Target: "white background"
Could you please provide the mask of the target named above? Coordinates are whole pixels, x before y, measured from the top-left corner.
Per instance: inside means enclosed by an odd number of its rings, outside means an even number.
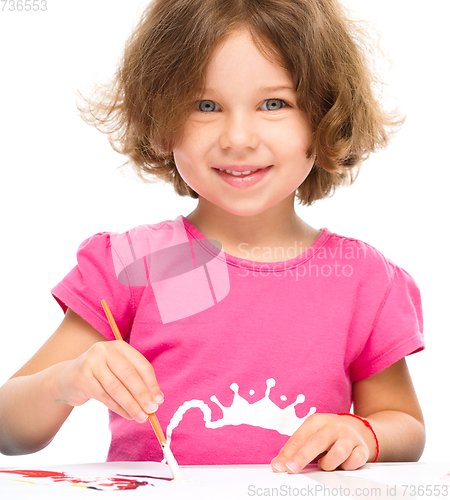
[[[105,136],[77,117],[75,90],[88,91],[93,82],[111,76],[132,26],[146,1],[79,0],[70,2],[49,0],[47,12],[0,12],[0,110],[1,298],[0,384],[7,380],[44,342],[62,321],[62,312],[48,291],[75,265],[76,250],[81,241],[99,231],[124,231],[139,224],[156,222],[191,213],[196,201],[176,196],[170,186],[142,183],[116,169],[126,160],[112,150]],[[448,141],[450,108],[448,98],[449,3],[445,0],[394,2],[390,0],[348,0],[347,4],[361,17],[370,19],[379,29],[394,66],[384,74],[392,100],[409,118],[388,149],[376,154],[365,164],[355,185],[338,191],[333,197],[297,211],[310,225],[367,241],[413,275],[422,292],[427,349],[407,359],[426,419],[428,436],[423,461],[447,460],[449,447],[448,408],[450,373],[448,354],[450,346],[448,321],[449,299],[448,234],[447,230],[449,167]],[[0,467],[104,461],[109,443],[106,411],[99,403],[90,402],[74,411],[49,448],[31,456],[17,457],[0,456]]]

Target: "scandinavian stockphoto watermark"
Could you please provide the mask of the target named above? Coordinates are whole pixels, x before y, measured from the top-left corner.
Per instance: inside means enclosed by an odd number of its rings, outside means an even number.
[[[366,246],[341,246],[312,249],[302,246],[300,241],[289,248],[251,247],[245,243],[240,244],[241,255],[236,256],[243,265],[229,266],[231,259],[219,241],[203,238],[193,238],[181,222],[174,221],[171,225],[163,223],[158,231],[148,226],[140,226],[125,233],[112,233],[110,237],[112,262],[118,282],[125,287],[151,287],[163,324],[181,320],[206,310],[218,304],[227,297],[231,289],[230,270],[238,267],[238,275],[244,277],[252,273],[256,277],[272,276],[290,279],[342,277],[344,279],[353,275],[356,259],[366,259]],[[300,255],[300,260],[291,260]]]
[[[251,275],[255,277],[273,276],[278,277],[294,276],[296,280],[307,277],[352,277],[354,270],[354,261],[367,258],[367,250],[366,246],[348,247],[339,246],[332,248],[320,247],[313,255],[309,255],[307,250],[303,252],[302,242],[296,243],[288,247],[252,247],[247,243],[241,243],[239,246],[242,270],[240,271],[239,276],[244,277]],[[303,254],[306,262],[293,265],[292,259]]]
[[[322,484],[313,485],[294,487],[291,485],[282,485],[275,487],[259,487],[255,485],[248,485],[247,494],[250,497],[277,497],[286,498],[293,497],[330,498],[337,497],[364,498],[413,497],[450,497],[450,485],[385,485],[349,488],[344,486],[334,487],[329,487]]]

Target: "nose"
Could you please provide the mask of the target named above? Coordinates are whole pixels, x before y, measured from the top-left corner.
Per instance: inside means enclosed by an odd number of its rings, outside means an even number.
[[[234,113],[224,120],[219,140],[220,147],[223,149],[229,149],[242,150],[248,148],[254,149],[260,144],[260,136],[251,117],[247,117],[242,113]]]

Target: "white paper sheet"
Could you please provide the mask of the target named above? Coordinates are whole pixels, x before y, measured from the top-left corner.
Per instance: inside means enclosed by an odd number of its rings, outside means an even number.
[[[27,471],[53,471],[53,477],[26,477],[39,475],[34,472],[18,474],[6,469],[0,469],[0,500],[45,499],[99,498],[104,499],[140,498],[153,499],[183,499],[233,500],[255,498],[339,498],[412,498],[411,492],[403,488],[393,489],[394,484],[449,485],[448,492],[433,490],[436,495],[421,495],[428,496],[450,497],[450,478],[444,477],[450,470],[450,464],[381,464],[369,465],[358,471],[346,472],[322,472],[315,466],[309,466],[300,475],[276,474],[268,466],[181,467],[183,474],[196,481],[191,483],[175,483],[144,476],[172,477],[166,464],[151,462],[116,462],[95,464],[61,465],[36,468],[28,467]],[[117,490],[133,481],[144,483],[131,490]]]

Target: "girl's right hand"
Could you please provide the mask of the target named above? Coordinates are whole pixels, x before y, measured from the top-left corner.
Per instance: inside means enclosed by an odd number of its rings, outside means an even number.
[[[65,366],[62,370],[56,382],[57,398],[72,406],[80,406],[92,398],[104,403],[107,407],[128,420],[135,420],[140,423],[145,422],[149,413],[155,412],[163,401],[164,397],[158,385],[152,365],[148,361],[143,355],[124,341],[115,341],[97,342],[83,354],[74,360],[64,362]]]

